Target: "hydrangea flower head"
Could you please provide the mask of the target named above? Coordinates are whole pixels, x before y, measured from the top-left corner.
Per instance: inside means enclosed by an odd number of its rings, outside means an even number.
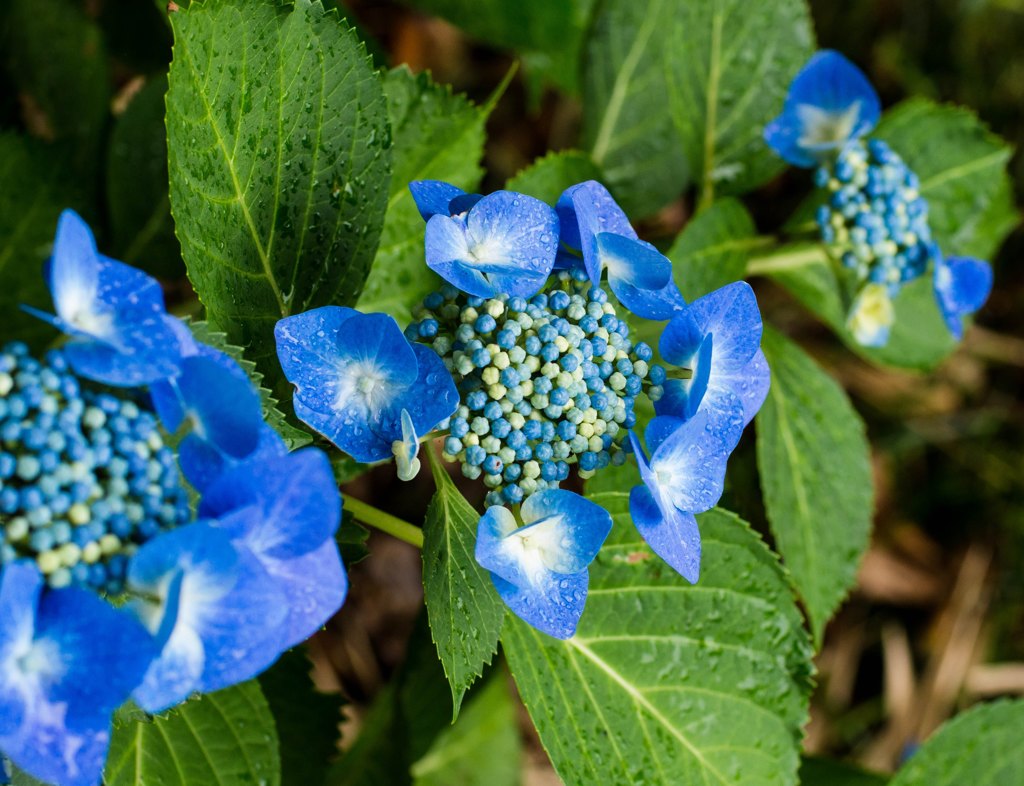
[[[0,749],[19,767],[36,778],[65,786],[94,786],[98,784],[109,747],[112,712],[125,701],[145,671],[155,651],[155,644],[141,625],[94,594],[78,588],[44,591],[44,578],[32,562],[20,561],[5,565],[0,576],[0,726]]]
[[[173,330],[167,323],[162,292],[156,280],[137,269],[99,254],[89,227],[70,209],[61,214],[48,270],[48,277],[56,312],[53,316],[26,307],[27,311],[53,324],[72,338],[65,350],[68,360],[81,376],[112,386],[137,386],[175,375],[178,358]]]
[[[813,167],[838,154],[850,141],[861,138],[875,128],[881,113],[880,102],[876,92],[862,71],[841,54],[831,50],[823,50],[816,53],[800,71],[790,85],[782,114],[767,125],[764,132],[766,142],[779,156],[795,166]]]
[[[933,280],[933,288],[935,296],[946,325],[955,339],[960,340],[963,335],[963,317],[974,313],[985,303],[991,291],[993,280],[992,267],[985,261],[967,257],[956,257],[936,259]]]
[[[488,297],[501,293],[526,297],[536,293],[545,283],[554,265],[559,235],[558,217],[551,207],[532,197],[512,192],[498,191],[481,198],[455,216],[436,211],[428,219],[425,238],[426,264],[445,280],[472,295]]]
[[[618,299],[627,309],[641,317],[658,320],[666,320],[685,303],[672,278],[671,262],[650,244],[640,240],[625,214],[604,186],[596,181],[587,181],[568,188],[559,198],[557,208],[561,229],[558,267],[573,269],[581,263],[594,287],[600,285],[603,274],[607,270],[609,286]]]
[[[582,477],[589,477],[594,471],[626,458],[621,447],[635,419],[634,403],[643,392],[656,399],[662,389],[648,382],[652,349],[644,343],[631,343],[627,324],[618,317],[604,290],[592,286],[582,269],[558,274],[556,288],[528,299],[500,295],[486,300],[466,295],[449,286],[428,296],[406,335],[430,346],[443,360],[455,379],[462,399],[450,422],[450,435],[443,446],[447,459],[459,461],[467,478],[481,477],[489,488],[488,505],[514,504],[567,478],[572,464],[577,464]]]
[[[701,411],[708,413],[710,425],[723,434],[732,447],[736,445],[744,427],[751,421],[766,397],[770,379],[767,364],[760,346],[763,326],[755,295],[749,285],[741,281],[725,286],[691,303],[667,324],[660,339],[659,347],[663,360],[672,365],[689,371],[689,378],[671,377],[664,382],[664,394],[655,404],[656,414],[688,420]]]
[[[629,433],[644,485],[634,487],[630,494],[630,511],[634,524],[648,545],[675,570],[693,584],[698,580],[701,554],[700,535],[694,514],[706,511],[716,504],[722,493],[727,461],[732,447],[728,436],[713,426],[706,412],[687,421],[666,417],[656,417],[646,429],[646,443],[652,454],[649,462],[634,433]]]
[[[458,392],[440,357],[425,347],[408,343],[394,319],[384,314],[362,314],[350,308],[327,306],[280,320],[275,330],[278,355],[287,378],[295,385],[294,408],[298,417],[356,459],[367,463],[391,457],[394,442],[403,440],[402,412],[406,410],[417,433],[426,433],[451,415],[457,406]]]
[[[188,500],[173,452],[163,443],[156,418],[131,401],[85,389],[71,371],[65,350],[50,353],[43,364],[30,357],[23,344],[9,344],[0,351],[0,514],[4,519],[0,566],[22,559],[34,559],[52,588],[76,585],[117,593],[123,583],[128,558],[133,550],[161,532],[181,525],[190,518]]]
[[[557,638],[564,639],[573,636],[584,607],[589,581],[588,568],[612,529],[611,515],[597,504],[571,492],[550,488],[532,496],[521,507],[523,526],[519,526],[513,513],[504,507],[491,507],[480,520],[475,555],[478,562],[490,572],[498,593],[513,612],[532,626]]]

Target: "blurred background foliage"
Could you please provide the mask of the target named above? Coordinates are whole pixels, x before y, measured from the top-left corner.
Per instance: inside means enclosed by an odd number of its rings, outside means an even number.
[[[929,375],[877,368],[855,357],[786,293],[770,283],[757,284],[763,308],[841,381],[869,425],[877,490],[875,533],[856,590],[826,631],[806,748],[813,753],[846,758],[880,770],[892,769],[911,747],[955,711],[981,698],[1024,693],[1024,411],[1020,395],[1024,382],[1024,232],[1017,228],[994,261],[997,286],[960,350]],[[95,227],[100,249],[153,272],[166,283],[169,301],[180,314],[198,311],[177,250],[169,211],[162,94],[172,45],[163,0],[6,0],[0,8],[0,148],[25,144],[37,165],[29,171],[0,170],[0,231],[14,204],[54,216],[66,204],[79,210]],[[483,105],[521,54],[522,66],[488,118],[483,190],[497,189],[536,157],[577,143],[582,122],[576,61],[593,0],[544,1],[529,30],[516,23],[518,3],[473,4],[459,0],[351,1],[340,4],[380,67],[406,63]],[[811,0],[819,45],[839,49],[865,69],[888,107],[911,94],[968,106],[1016,148],[1011,167],[1019,202],[1024,195],[1024,0]],[[364,710],[400,666],[421,600],[418,552],[396,541],[372,536],[369,557],[354,568],[350,602],[311,647],[318,682],[350,696],[347,731],[374,720]],[[806,172],[786,172],[744,200],[762,231],[782,224],[811,188]],[[356,480],[358,495],[375,499],[398,516],[419,517],[432,488],[427,476],[399,489],[387,468]],[[765,530],[750,436],[733,459],[725,504]],[[694,205],[682,198],[641,223],[641,235],[655,242],[673,237],[693,214]],[[50,232],[17,238],[0,252],[0,270],[45,257]],[[530,783],[558,782],[534,740],[526,764]],[[31,328],[0,295],[9,331],[32,339]],[[532,733],[521,712],[523,735]]]

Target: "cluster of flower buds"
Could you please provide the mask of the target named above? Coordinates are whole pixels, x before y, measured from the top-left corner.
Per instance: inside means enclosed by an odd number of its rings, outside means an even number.
[[[447,183],[423,180],[409,185],[425,222],[425,262],[447,282],[425,299],[404,334],[391,317],[330,306],[280,320],[276,329],[278,354],[286,376],[295,386],[294,406],[299,417],[356,459],[373,462],[395,457],[401,479],[415,476],[420,436],[443,438],[443,457],[460,463],[464,476],[483,479],[488,509],[478,525],[476,558],[490,572],[499,595],[518,616],[542,631],[561,638],[572,636],[584,608],[590,565],[611,529],[611,516],[595,503],[559,487],[574,472],[583,480],[635,452],[643,482],[629,495],[633,521],[654,552],[690,581],[698,580],[701,540],[695,515],[713,507],[722,492],[727,459],[768,391],[768,367],[760,350],[761,320],[752,289],[740,281],[687,305],[673,280],[671,262],[638,236],[608,191],[594,180],[569,187],[553,207],[524,194],[501,191],[485,196],[466,193]],[[667,322],[658,347],[671,372],[653,362],[653,347],[631,340],[626,311],[639,318]],[[649,461],[634,432],[643,395],[651,401],[658,415],[646,427]]]
[[[210,692],[255,677],[285,651],[313,633],[342,605],[348,585],[334,536],[342,506],[327,455],[312,447],[293,453],[263,419],[259,394],[242,368],[229,355],[196,341],[186,324],[167,315],[158,283],[147,275],[98,253],[91,232],[76,214],[66,210],[59,223],[48,274],[56,316],[34,312],[69,335],[67,343],[38,362],[21,343],[5,346],[0,356],[0,754],[39,780],[75,786],[98,784],[109,744],[112,713],[130,697],[147,712],[163,712],[198,691]],[[162,434],[177,440],[177,457]],[[140,405],[150,399],[155,413]]]
[[[927,200],[920,194],[918,178],[898,154],[880,139],[865,139],[881,118],[880,100],[867,78],[856,66],[837,52],[824,50],[815,54],[791,83],[782,114],[765,128],[765,139],[778,155],[797,167],[816,168],[815,181],[826,197],[816,216],[822,240],[844,271],[849,305],[847,327],[862,346],[881,346],[887,343],[895,315],[892,301],[906,284],[926,274],[931,266],[936,303],[952,335],[962,337],[963,318],[982,306],[991,288],[992,272],[987,262],[971,258],[943,258],[929,228]]]

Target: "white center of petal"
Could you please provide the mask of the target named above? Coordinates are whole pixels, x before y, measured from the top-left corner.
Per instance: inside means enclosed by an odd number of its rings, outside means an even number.
[[[383,410],[395,395],[395,388],[385,371],[380,368],[372,360],[358,360],[344,363],[339,370],[339,376],[335,406],[339,409],[345,409],[354,405],[367,412],[374,413]]]
[[[857,100],[844,110],[829,111],[809,104],[798,105],[796,110],[804,131],[798,143],[804,147],[834,146],[845,142],[850,139],[859,118],[861,102]]]
[[[18,658],[18,665],[23,673],[37,676],[45,682],[53,682],[59,679],[65,669],[58,645],[51,640],[46,639],[34,640],[26,652]]]

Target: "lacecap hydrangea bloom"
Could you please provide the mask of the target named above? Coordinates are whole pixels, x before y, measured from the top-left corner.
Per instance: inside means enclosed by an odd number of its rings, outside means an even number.
[[[882,140],[867,138],[881,116],[880,100],[864,74],[841,54],[826,49],[815,54],[791,83],[782,114],[765,128],[765,139],[777,154],[793,165],[815,169],[815,183],[826,197],[815,215],[823,242],[839,265],[849,301],[847,325],[855,339],[864,346],[886,345],[896,315],[892,303],[905,285],[931,271],[937,305],[954,338],[962,338],[963,318],[982,306],[991,290],[992,271],[987,262],[971,258],[943,258],[929,228],[927,200],[921,195],[919,179],[898,154]]]
[[[417,181],[409,186],[426,226],[425,261],[446,283],[425,298],[404,334],[390,317],[331,307],[284,319],[277,326],[278,351],[285,373],[295,385],[296,414],[358,460],[377,461],[394,457],[404,480],[414,475],[419,439],[442,438],[443,457],[487,487],[487,511],[479,522],[476,555],[510,610],[538,629],[558,638],[572,637],[584,608],[590,565],[612,527],[608,512],[560,485],[573,473],[585,479],[636,454],[644,483],[632,494],[634,521],[652,549],[692,582],[699,577],[699,533],[694,515],[712,507],[721,493],[726,460],[767,393],[769,371],[760,350],[761,320],[752,291],[742,282],[687,305],[673,280],[671,261],[639,237],[609,192],[594,180],[568,188],[554,207],[522,194],[504,191],[481,197],[439,181]],[[660,349],[671,370],[654,362],[653,348],[631,340],[627,314],[669,323]],[[644,395],[656,403],[659,416],[648,428],[649,463],[630,432],[637,424],[637,403]]]
[[[312,634],[342,605],[348,585],[333,534],[340,523],[341,503],[326,454],[311,447],[292,453],[263,419],[259,396],[241,367],[225,353],[195,341],[186,325],[165,313],[158,283],[139,271],[98,254],[90,231],[77,215],[67,210],[61,217],[48,270],[57,317],[41,316],[68,333],[67,343],[38,360],[17,342],[0,348],[0,617],[0,753],[31,776],[63,786],[92,786],[100,782],[114,710],[130,698],[150,713],[166,710],[198,691],[213,691],[256,676],[288,648]],[[134,389],[111,393],[100,385]],[[198,517],[189,503],[198,492]]]

